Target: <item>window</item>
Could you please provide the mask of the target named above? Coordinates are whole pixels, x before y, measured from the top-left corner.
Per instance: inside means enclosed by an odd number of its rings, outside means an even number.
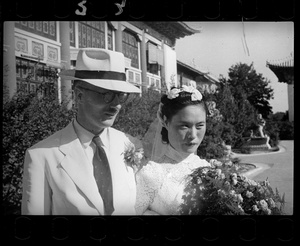
[[[158,49],[157,45],[150,42],[148,42],[146,54],[147,58],[147,72],[157,75],[159,75],[159,72],[161,68],[160,66],[163,65],[163,56],[162,51]]]
[[[135,68],[139,68],[138,49],[138,43],[137,39],[134,34],[131,33],[126,30],[124,30],[123,33],[122,41],[123,45],[122,47],[124,56],[130,59],[131,59],[131,66]]]
[[[109,50],[113,50],[113,29],[110,24],[108,24],[108,28],[107,39],[108,48]]]
[[[70,29],[70,45],[74,47],[75,47],[75,22],[70,21],[69,23]]]
[[[56,41],[57,37],[56,32],[56,22],[54,21],[15,21],[15,27],[19,28],[26,31],[42,36]]]
[[[19,79],[23,81],[38,82],[48,82],[52,83],[56,81],[57,79],[57,69],[53,67],[48,66],[42,63],[39,63],[34,61],[30,61],[26,59],[18,58],[17,56],[16,61],[16,74],[17,79]]]
[[[96,48],[105,48],[105,22],[84,21],[80,22],[78,22],[78,36],[79,48],[91,47]]]

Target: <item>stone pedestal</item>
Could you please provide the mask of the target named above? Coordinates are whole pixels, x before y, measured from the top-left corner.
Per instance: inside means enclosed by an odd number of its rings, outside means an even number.
[[[247,150],[251,152],[267,151],[272,148],[271,147],[269,143],[269,138],[268,136],[266,137],[252,137],[240,148]]]

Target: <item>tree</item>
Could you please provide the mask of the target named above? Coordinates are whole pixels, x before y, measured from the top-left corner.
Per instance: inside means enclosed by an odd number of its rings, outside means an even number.
[[[243,138],[249,130],[250,127],[254,124],[255,120],[256,111],[254,107],[250,103],[247,99],[246,93],[242,91],[235,97],[232,92],[232,88],[224,78],[220,80],[220,84],[216,94],[215,95],[215,100],[218,108],[222,116],[222,132],[221,137],[225,143],[236,147],[242,143]]]
[[[240,63],[236,63],[238,64],[232,66],[229,70],[229,79],[226,81],[230,88],[234,98],[239,102],[243,101],[243,100],[247,99],[250,104],[260,113],[261,113],[264,118],[267,118],[270,113],[272,113],[272,108],[269,103],[269,100],[273,98],[273,89],[268,86],[270,82],[261,75],[263,74],[257,74],[257,73],[253,66],[253,63],[250,65]]]

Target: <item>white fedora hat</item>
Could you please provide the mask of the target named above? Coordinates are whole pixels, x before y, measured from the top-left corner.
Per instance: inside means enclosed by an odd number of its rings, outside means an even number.
[[[130,93],[139,93],[141,92],[139,88],[128,82],[126,82],[125,65],[125,61],[123,53],[108,50],[104,49],[94,48],[84,48],[79,50],[77,57],[76,65],[75,69],[68,70],[64,70],[58,75],[64,79],[77,80],[81,80],[86,82],[97,87],[103,88],[109,90],[125,92]]]

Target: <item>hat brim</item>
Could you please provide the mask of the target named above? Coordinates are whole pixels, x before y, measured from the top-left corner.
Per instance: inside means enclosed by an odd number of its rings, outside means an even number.
[[[59,76],[64,79],[71,80],[81,80],[91,84],[97,87],[103,88],[109,90],[124,92],[129,93],[141,93],[141,89],[130,83],[125,81],[117,80],[96,79],[89,79],[77,78],[75,75],[75,70],[63,70],[63,71],[59,73]]]

